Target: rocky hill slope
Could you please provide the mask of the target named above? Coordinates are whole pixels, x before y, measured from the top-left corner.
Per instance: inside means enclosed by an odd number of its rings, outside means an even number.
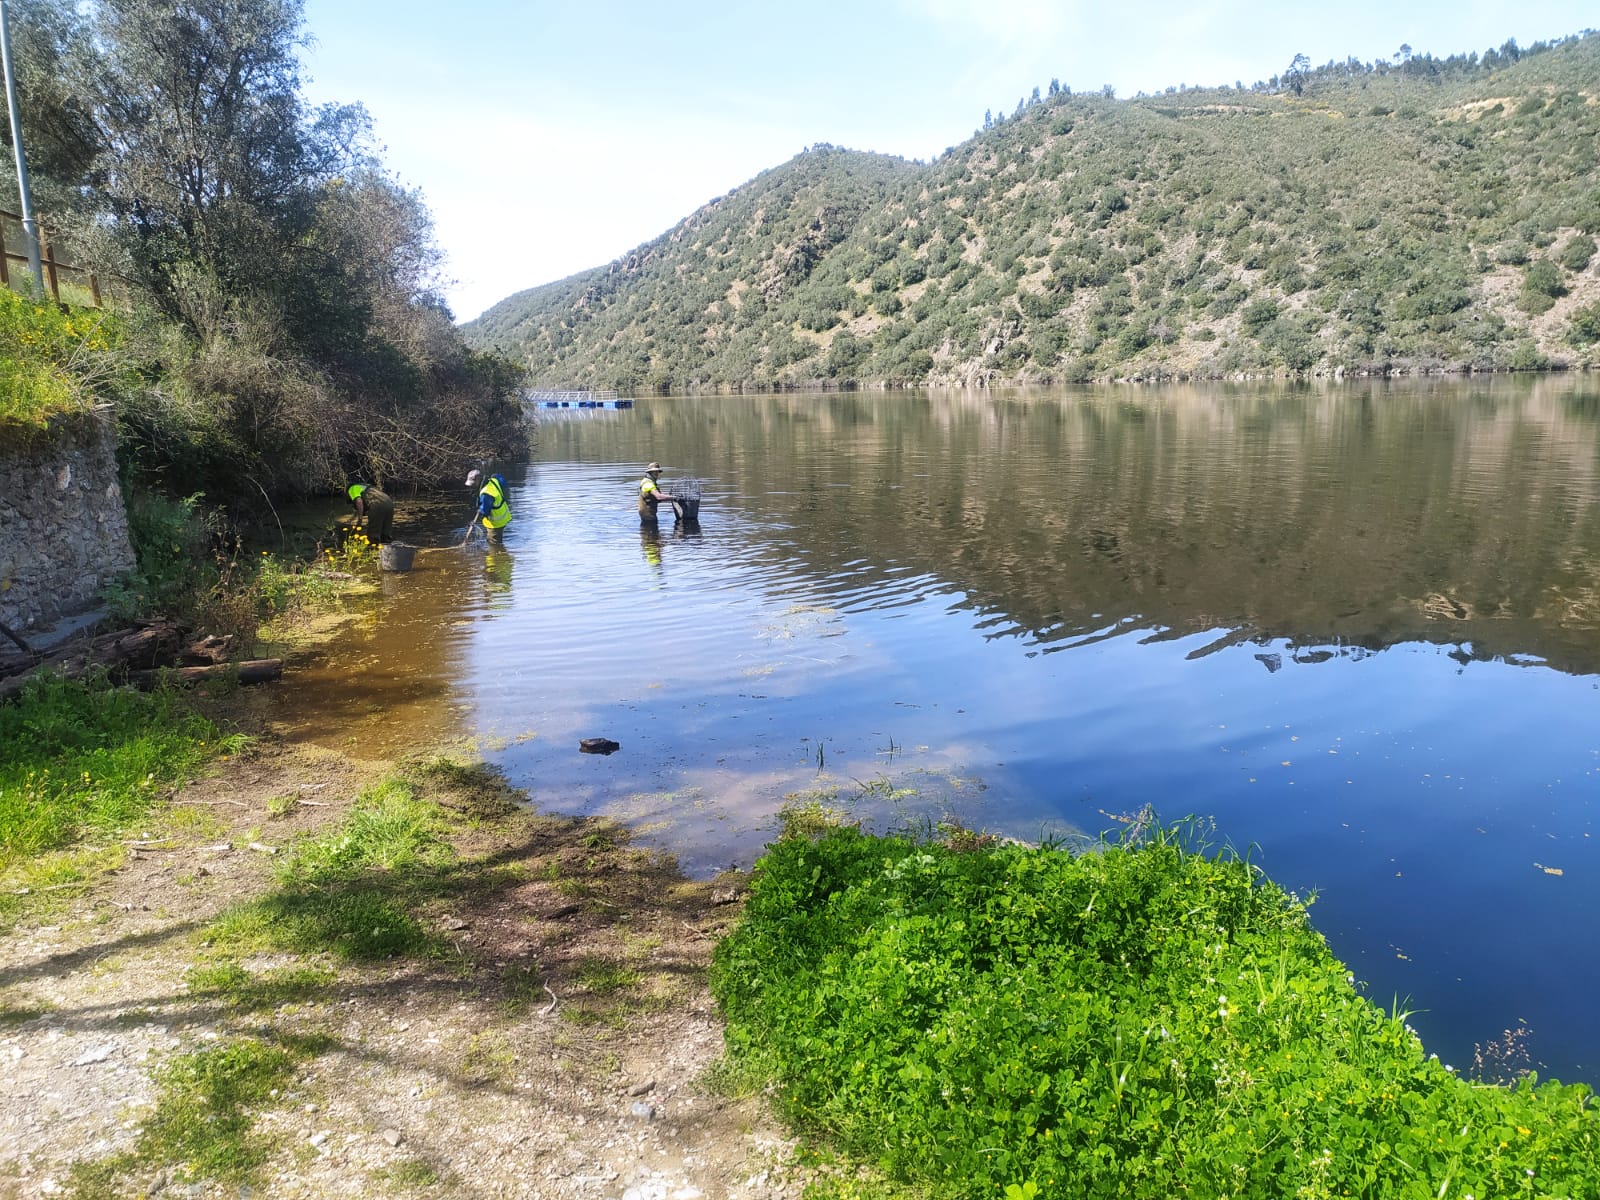
[[[1122,100],[1052,87],[928,165],[819,145],[698,210],[665,235],[604,266],[509,297],[464,328],[471,343],[506,350],[541,384],[639,390],[1080,381],[1095,379],[1507,369],[1600,364],[1600,34],[1542,46],[1393,64],[1305,64],[1254,88],[1186,89]]]

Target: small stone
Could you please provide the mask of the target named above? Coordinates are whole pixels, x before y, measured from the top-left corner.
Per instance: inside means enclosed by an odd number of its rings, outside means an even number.
[[[456,931],[463,930],[468,928],[468,922],[459,918],[447,917],[442,922],[442,927],[448,931]]]
[[[71,1065],[76,1066],[92,1065],[107,1061],[116,1051],[115,1044],[106,1044],[101,1046],[90,1049],[73,1061]]]
[[[634,1084],[627,1089],[627,1094],[631,1096],[641,1096],[646,1094],[655,1088],[655,1081],[651,1079],[640,1082]]]
[[[402,1136],[398,1130],[389,1128],[382,1131],[380,1136],[392,1147],[396,1147],[402,1142]]]
[[[308,1141],[311,1146],[319,1150],[323,1148],[327,1141],[330,1135],[328,1131],[319,1131],[311,1136]]]

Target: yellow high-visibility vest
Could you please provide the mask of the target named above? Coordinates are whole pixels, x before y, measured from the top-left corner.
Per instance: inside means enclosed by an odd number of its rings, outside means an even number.
[[[480,496],[487,495],[491,498],[492,507],[489,514],[481,518],[481,523],[488,529],[498,529],[508,524],[512,517],[511,510],[497,480],[491,477],[480,490]]]

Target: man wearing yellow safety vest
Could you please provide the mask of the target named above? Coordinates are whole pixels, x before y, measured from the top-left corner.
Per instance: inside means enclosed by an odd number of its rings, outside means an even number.
[[[482,525],[491,544],[502,542],[504,527],[512,520],[512,513],[506,498],[506,485],[503,476],[495,473],[484,480],[480,471],[474,470],[469,473],[466,483],[469,488],[483,482],[478,495],[478,520]]]
[[[353,484],[347,490],[347,495],[355,509],[358,520],[365,518],[367,539],[371,544],[380,545],[390,542],[394,515],[394,502],[380,488],[371,485]]]
[[[658,485],[658,480],[662,470],[658,463],[652,462],[646,466],[646,473],[639,483],[638,513],[642,523],[654,523],[657,519],[657,506],[664,500],[673,506],[675,514],[677,510],[677,503],[672,497],[662,493]]]

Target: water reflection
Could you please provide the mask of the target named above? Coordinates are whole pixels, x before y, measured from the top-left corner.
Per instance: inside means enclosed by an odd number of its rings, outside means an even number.
[[[1600,767],[1595,705],[1600,674],[1600,517],[1596,511],[1600,408],[1587,378],[1309,388],[1090,389],[1067,392],[782,395],[640,401],[632,411],[541,425],[537,461],[513,485],[515,570],[492,590],[488,562],[457,555],[401,581],[379,624],[356,632],[335,661],[375,669],[403,655],[409,684],[435,696],[546,807],[628,816],[699,873],[758,854],[786,797],[837,802],[879,825],[947,817],[1024,836],[1102,827],[1151,800],[1166,817],[1201,812],[1289,888],[1321,893],[1313,918],[1378,997],[1412,995],[1429,1044],[1459,1061],[1523,1017],[1534,1027],[1534,1055],[1566,1077],[1600,1077],[1600,1033],[1589,1027],[1587,999],[1600,981],[1600,866],[1592,834]],[[655,458],[703,481],[702,526],[640,527],[633,505],[637,464]],[[617,739],[623,751],[603,759],[575,752],[587,735]],[[363,704],[364,684],[328,680],[341,708]],[[391,621],[416,622],[417,651],[396,645]]]
[[[512,588],[514,557],[502,544],[490,543],[483,556],[483,572],[485,607],[491,613],[509,608]]]

